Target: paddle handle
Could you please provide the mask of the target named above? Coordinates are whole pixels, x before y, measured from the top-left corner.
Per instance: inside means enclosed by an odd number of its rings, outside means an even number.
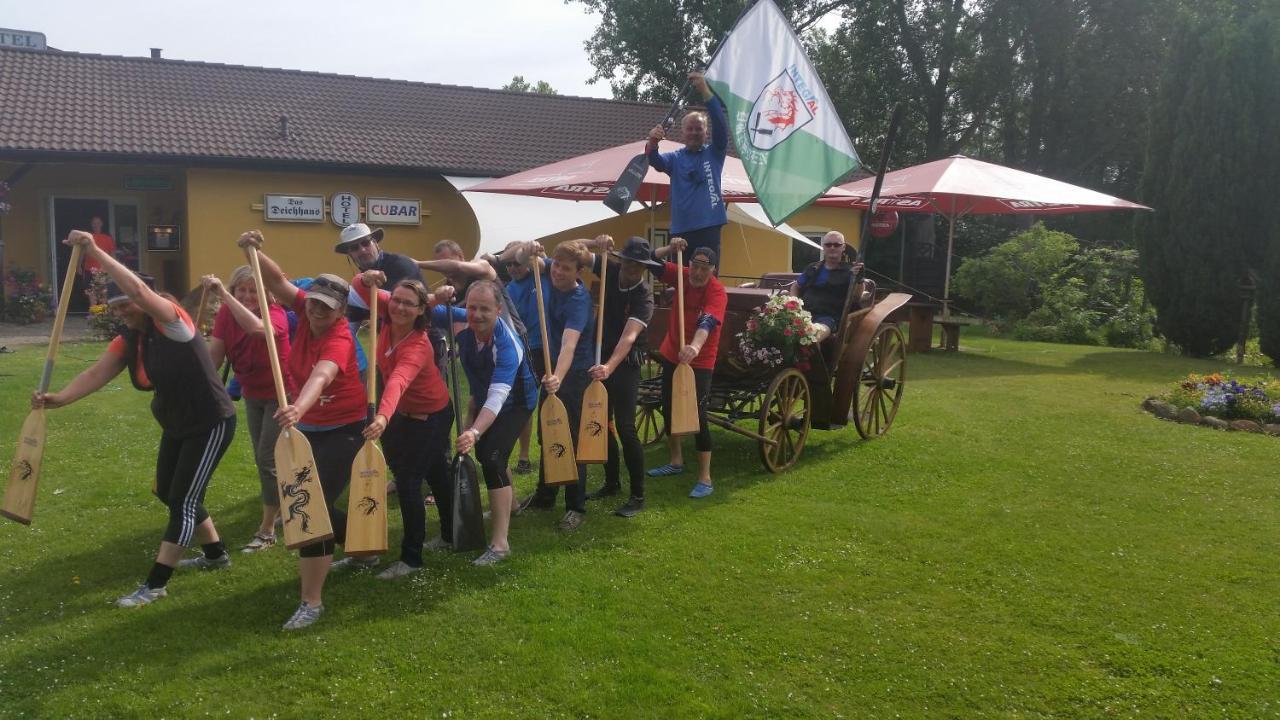
[[[554,369],[552,365],[549,350],[549,342],[546,323],[546,316],[542,291],[542,286],[540,277],[543,263],[537,255],[532,260],[533,265],[532,269],[535,285],[536,303],[538,311],[540,332],[545,371],[550,374],[554,374]],[[537,380],[541,383],[541,377]]]
[[[367,390],[368,422],[372,423],[374,417],[376,397],[376,384],[377,370],[376,372],[378,337],[378,308],[379,288],[376,284],[371,288],[370,299],[370,331],[373,342],[373,362],[369,368]]]
[[[455,421],[457,436],[462,434],[461,399],[459,393],[457,355],[455,351],[455,341],[453,333],[453,305],[451,299],[446,305],[446,325],[445,332],[447,343],[447,351],[449,355],[449,374],[453,398]]]
[[[246,248],[253,274],[260,310],[260,320],[262,324],[276,391],[278,406],[282,408],[288,405],[288,399],[286,393],[272,326],[270,320],[269,303],[262,278],[257,248],[251,246]]]
[[[205,329],[204,318],[207,307],[208,297],[208,286],[203,284],[197,308],[196,315],[194,319],[198,333],[203,334]]]
[[[83,248],[80,244],[72,245],[71,253],[60,295],[45,362],[38,390],[42,394],[47,392],[51,380],[54,363],[62,334],[73,288],[75,274],[80,262]]]
[[[600,292],[596,331],[595,364],[600,366],[601,360],[602,344],[607,277],[608,251],[600,253],[601,261]]]
[[[676,349],[678,355],[687,343],[685,333],[684,295],[683,290],[683,254],[681,250],[677,250],[676,276],[677,280],[677,310],[679,337],[679,345]]]

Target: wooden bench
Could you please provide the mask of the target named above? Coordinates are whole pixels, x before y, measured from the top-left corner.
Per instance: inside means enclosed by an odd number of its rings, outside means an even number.
[[[933,322],[941,326],[942,334],[940,347],[945,351],[958,351],[959,347],[960,328],[969,325],[974,325],[979,323],[977,319],[955,316],[945,317],[939,316],[933,318]]]

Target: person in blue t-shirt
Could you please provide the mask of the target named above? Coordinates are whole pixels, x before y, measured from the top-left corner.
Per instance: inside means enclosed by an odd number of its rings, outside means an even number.
[[[531,242],[517,257],[535,256],[534,270],[546,273],[551,282],[543,284],[546,291],[546,328],[552,367],[546,368],[542,380],[544,393],[556,394],[565,405],[572,437],[576,447],[583,394],[590,381],[588,371],[594,364],[594,314],[589,293],[579,279],[579,273],[590,266],[592,256],[582,240],[561,242],[552,251],[550,258],[544,258],[545,252],[539,243]],[[566,486],[566,512],[559,524],[559,528],[566,531],[576,530],[583,522],[585,511],[587,469],[585,465],[578,464],[578,483]],[[549,509],[554,506],[558,488],[545,485],[544,472],[540,469],[537,491],[520,503],[519,510],[531,507]]]
[[[705,104],[706,112],[691,112],[685,115],[681,124],[681,136],[686,146],[670,153],[658,153],[659,142],[666,137],[662,125],[653,127],[648,136],[647,152],[651,167],[670,176],[670,200],[671,208],[670,237],[683,237],[691,248],[708,247],[720,258],[721,228],[728,220],[722,189],[722,173],[727,153],[729,132],[724,104],[711,91],[701,71],[691,71],[688,78]],[[710,123],[710,144],[708,140],[708,118]]]

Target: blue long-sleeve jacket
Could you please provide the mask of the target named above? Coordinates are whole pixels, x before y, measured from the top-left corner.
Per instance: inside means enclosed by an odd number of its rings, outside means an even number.
[[[650,149],[648,155],[651,167],[670,176],[671,192],[671,236],[677,236],[684,232],[727,224],[727,214],[721,186],[723,169],[727,152],[729,131],[724,104],[715,95],[705,104],[711,127],[711,142],[693,152],[684,147],[669,153],[659,153],[656,148]]]

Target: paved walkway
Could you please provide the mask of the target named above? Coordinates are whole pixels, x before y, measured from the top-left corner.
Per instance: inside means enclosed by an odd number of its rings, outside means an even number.
[[[44,322],[22,325],[0,322],[0,347],[12,348],[29,345],[47,345],[52,331],[53,319]],[[82,315],[70,315],[65,321],[61,342],[72,342],[87,341],[92,340],[86,317]]]

